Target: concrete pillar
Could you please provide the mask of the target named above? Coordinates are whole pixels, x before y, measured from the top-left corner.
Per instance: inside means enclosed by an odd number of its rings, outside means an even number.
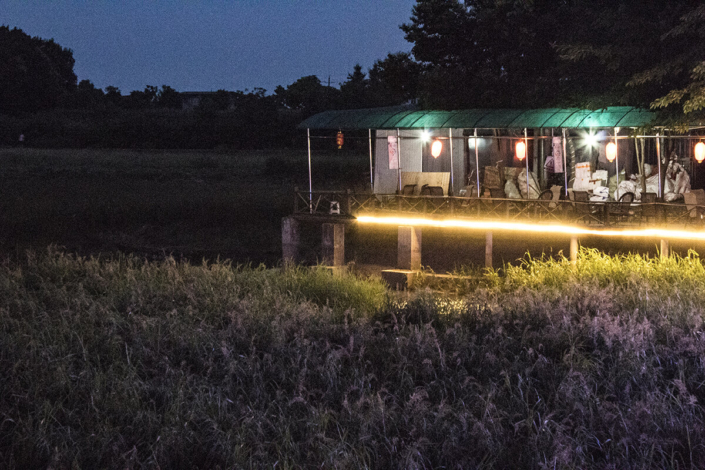
[[[282,218],[282,256],[284,261],[297,263],[299,261],[300,235],[299,222],[292,216]]]
[[[493,269],[493,234],[491,231],[487,231],[486,234],[485,257],[485,267],[488,268]]]
[[[323,264],[330,266],[344,266],[344,237],[345,225],[343,224],[324,223],[322,226],[322,254]]]
[[[572,235],[570,241],[570,260],[571,264],[576,265],[577,261],[578,251],[578,238],[576,235]]]
[[[660,242],[660,258],[663,260],[667,259],[670,255],[670,252],[669,241],[665,239],[661,239]]]
[[[397,268],[409,270],[421,270],[421,249],[422,235],[421,228],[409,226],[398,226],[398,249]]]

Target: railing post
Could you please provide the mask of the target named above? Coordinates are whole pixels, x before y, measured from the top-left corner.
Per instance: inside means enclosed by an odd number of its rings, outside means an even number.
[[[577,263],[578,249],[578,239],[577,235],[572,235],[570,241],[570,262],[574,267]]]
[[[346,210],[346,215],[352,215],[352,206],[351,202],[352,198],[351,191],[348,187],[348,189],[346,189],[346,207],[345,212]]]
[[[485,255],[485,267],[488,268],[493,269],[493,235],[492,231],[486,231]]]
[[[294,186],[294,213],[296,213],[298,212],[298,208],[299,202],[298,203],[299,197],[299,190],[298,186]]]

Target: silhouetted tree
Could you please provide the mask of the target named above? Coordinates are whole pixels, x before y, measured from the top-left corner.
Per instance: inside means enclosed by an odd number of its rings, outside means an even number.
[[[154,101],[157,107],[164,108],[177,109],[181,109],[182,106],[180,94],[175,90],[169,86],[163,84],[161,88],[157,93]]]
[[[135,90],[123,99],[124,107],[128,109],[147,109],[153,106],[157,102],[158,88],[155,86],[147,85],[143,91]]]
[[[336,109],[340,107],[340,90],[322,85],[319,79],[315,75],[300,78],[290,85],[285,88],[281,86],[277,86],[275,90],[275,95],[278,102],[286,108],[301,111],[303,118],[328,109]]]
[[[369,71],[369,89],[370,101],[376,106],[387,106],[404,104],[417,98],[418,84],[421,73],[421,66],[412,59],[409,53],[400,52],[388,55],[384,60],[377,60]]]
[[[11,29],[7,26],[0,26],[0,112],[14,114],[52,108],[56,106],[63,95],[70,94],[75,90],[77,78],[73,71],[74,61],[72,51],[61,46],[52,40],[47,40],[36,37],[31,37],[18,28]]]
[[[107,86],[105,89],[105,101],[111,103],[116,106],[120,106],[122,103],[123,97],[120,92],[119,88],[112,86]]]
[[[362,66],[356,63],[352,73],[348,74],[347,80],[340,85],[340,89],[344,108],[362,108],[369,107],[373,104],[370,102],[368,89],[369,83],[365,73],[362,72]]]

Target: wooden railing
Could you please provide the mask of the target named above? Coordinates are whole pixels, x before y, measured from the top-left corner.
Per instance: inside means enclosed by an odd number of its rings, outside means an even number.
[[[525,199],[476,198],[443,196],[415,196],[385,195],[344,191],[295,191],[294,213],[324,216],[354,217],[361,214],[432,216],[447,216],[529,222],[534,221],[555,222],[608,227],[647,225],[662,226],[668,224],[705,226],[705,206],[677,203],[657,203],[584,202]]]

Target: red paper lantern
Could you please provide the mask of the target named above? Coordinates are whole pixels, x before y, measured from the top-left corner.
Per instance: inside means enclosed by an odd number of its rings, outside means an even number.
[[[607,144],[606,149],[606,157],[609,162],[613,162],[615,160],[617,152],[617,147],[615,143],[611,142]]]
[[[340,131],[339,131],[336,136],[336,143],[338,147],[338,149],[341,149],[344,143],[344,134]]]
[[[524,142],[523,141],[519,141],[516,145],[516,156],[521,162],[526,156],[526,146]]]
[[[695,145],[694,154],[696,160],[700,163],[704,160],[705,160],[705,143],[701,142],[700,142]]]
[[[440,140],[436,139],[433,143],[431,149],[431,153],[434,158],[438,158],[440,156],[442,149],[442,143]]]

